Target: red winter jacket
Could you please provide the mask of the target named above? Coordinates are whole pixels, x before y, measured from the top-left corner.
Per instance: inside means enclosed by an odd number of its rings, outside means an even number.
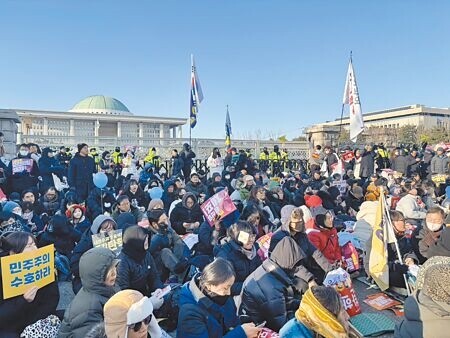
[[[333,228],[329,230],[327,229],[319,229],[315,228],[308,232],[308,238],[310,241],[332,264],[342,259],[341,250],[339,246],[338,240],[337,229]]]

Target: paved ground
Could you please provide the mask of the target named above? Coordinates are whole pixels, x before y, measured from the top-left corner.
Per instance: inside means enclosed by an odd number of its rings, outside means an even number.
[[[377,313],[379,312],[363,302],[366,297],[371,294],[378,293],[380,290],[368,289],[366,285],[356,280],[353,280],[353,284],[356,292],[358,296],[359,303],[363,312],[370,312]],[[72,287],[70,282],[59,282],[60,294],[60,301],[57,309],[66,309],[74,296],[72,291]],[[395,315],[393,312],[389,310],[385,310],[380,312],[393,320],[397,322],[401,319]],[[385,338],[389,338],[393,337],[393,334],[386,334],[378,337]],[[175,337],[174,333],[170,334]]]

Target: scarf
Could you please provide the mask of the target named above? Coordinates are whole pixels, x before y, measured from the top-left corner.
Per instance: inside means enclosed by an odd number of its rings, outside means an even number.
[[[257,254],[255,246],[253,246],[252,249],[248,250],[242,247],[241,248],[241,252],[246,256],[248,260],[253,260]]]
[[[337,320],[335,316],[328,311],[315,297],[310,289],[308,289],[302,298],[300,306],[295,315],[296,319],[302,323],[315,333],[317,333],[326,338],[344,338],[348,336],[345,330],[341,323]]]

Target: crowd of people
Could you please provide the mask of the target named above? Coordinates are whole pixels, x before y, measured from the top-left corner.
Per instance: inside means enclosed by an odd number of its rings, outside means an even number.
[[[369,282],[373,231],[381,193],[386,197],[394,237],[387,245],[389,287],[398,292],[413,290],[405,302],[405,316],[396,328],[395,337],[445,337],[445,328],[450,322],[450,187],[450,147],[446,153],[445,145],[436,147],[397,147],[390,154],[383,145],[367,145],[362,149],[345,148],[337,152],[328,146],[312,149],[308,167],[297,170],[287,165],[287,153],[276,145],[271,153],[265,148],[256,162],[244,151],[230,148],[222,158],[220,149],[214,148],[203,170],[195,170],[193,163],[196,155],[187,143],[180,152],[172,150],[171,171],[161,170],[155,148],[151,148],[145,157],[139,158],[132,149],[117,148],[100,154],[82,142],[71,157],[64,146],[57,151],[32,144],[20,144],[17,155],[10,162],[0,158],[0,257],[32,251],[54,243],[57,279],[43,288],[32,287],[23,295],[5,299],[0,285],[0,337],[18,337],[28,327],[54,314],[61,319],[57,337],[158,338],[171,331],[181,338],[233,337],[256,338],[265,327],[285,337],[345,337],[349,335],[349,318],[335,288],[322,286],[326,275],[339,267],[348,268],[343,258],[342,248],[349,238],[360,254]],[[236,207],[234,212],[214,218],[212,226],[205,218],[200,205],[225,189]],[[122,244],[118,252],[94,245],[93,236],[109,234],[121,230]],[[75,296],[66,310],[57,311],[59,296],[58,282],[71,282]],[[271,240],[265,252],[258,239],[267,238]],[[95,179],[100,172],[106,180],[102,186]],[[193,236],[198,240],[189,244],[186,239]]]

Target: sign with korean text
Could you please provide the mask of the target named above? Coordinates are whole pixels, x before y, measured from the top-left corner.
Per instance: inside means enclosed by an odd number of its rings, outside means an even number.
[[[208,223],[212,226],[214,226],[214,220],[218,217],[223,218],[235,211],[236,207],[229,196],[226,190],[222,190],[214,195],[206,201],[201,205],[201,209]]]
[[[54,256],[54,245],[52,244],[34,251],[11,255],[1,258],[1,269],[3,288],[3,298],[6,299],[21,295],[28,291],[31,287],[35,286],[39,288],[43,287],[55,281]]]
[[[122,230],[114,230],[116,231],[112,231],[105,233],[101,233],[93,235],[92,236],[93,247],[102,247],[107,248],[111,250],[117,255],[119,255],[121,251],[122,247]]]

